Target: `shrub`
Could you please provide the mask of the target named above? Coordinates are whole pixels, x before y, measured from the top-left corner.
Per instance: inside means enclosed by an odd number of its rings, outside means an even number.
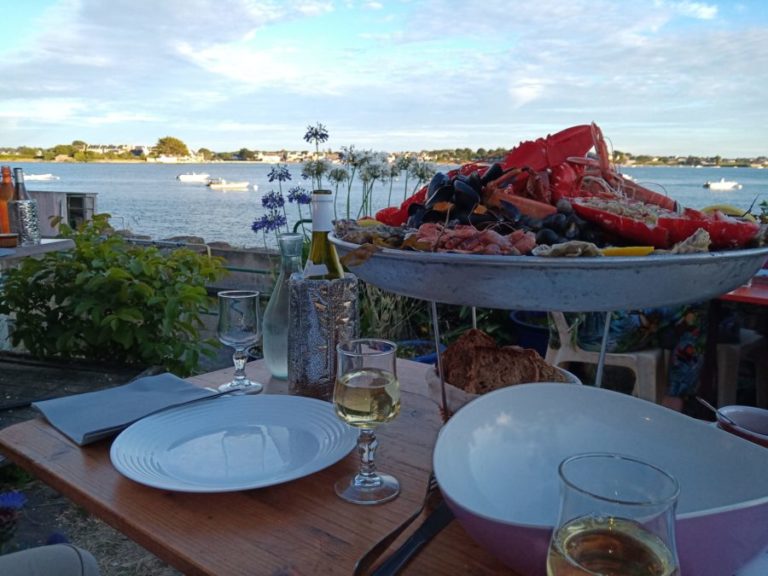
[[[39,258],[27,258],[16,268],[8,271],[0,295],[0,312],[15,314],[15,327],[11,337],[14,345],[22,344],[35,357],[108,361],[128,364],[157,365],[181,375],[189,375],[196,369],[201,354],[210,354],[216,344],[213,340],[202,341],[200,312],[209,304],[205,283],[219,279],[224,274],[223,261],[182,248],[165,254],[156,248],[132,245],[120,236],[109,234],[108,215],[102,213],[76,231],[61,224],[62,236],[73,239],[75,246],[73,250],[48,253]]]

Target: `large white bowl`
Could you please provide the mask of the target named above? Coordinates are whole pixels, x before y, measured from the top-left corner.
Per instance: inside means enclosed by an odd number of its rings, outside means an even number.
[[[557,466],[563,459],[576,453],[609,451],[630,455],[651,462],[673,474],[682,486],[677,512],[677,544],[682,573],[698,576],[726,576],[732,574],[768,545],[768,451],[703,422],[631,396],[589,386],[539,383],[514,386],[486,394],[463,407],[441,428],[434,454],[434,469],[439,485],[459,521],[472,537],[520,574],[530,576],[545,575],[545,555],[559,505]]]

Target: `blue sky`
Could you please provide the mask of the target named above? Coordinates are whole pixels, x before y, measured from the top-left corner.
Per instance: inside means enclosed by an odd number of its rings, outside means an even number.
[[[577,124],[597,121],[615,149],[635,153],[755,156],[768,154],[768,2],[757,0],[734,2],[700,2],[661,0],[454,0],[337,1],[179,0],[0,0],[5,28],[0,41],[0,146],[50,146],[79,139],[91,143],[154,144],[160,136],[176,136],[194,148],[204,146],[214,150],[308,148],[302,139],[306,126],[320,121],[328,127],[332,149],[346,145],[390,151],[464,147],[506,147]]]

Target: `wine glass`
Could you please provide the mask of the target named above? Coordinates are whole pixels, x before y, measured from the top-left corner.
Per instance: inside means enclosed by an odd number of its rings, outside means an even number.
[[[337,345],[337,375],[333,397],[336,414],[347,423],[360,429],[358,448],[361,460],[360,470],[355,476],[342,478],[335,485],[336,494],[348,502],[366,505],[382,503],[394,499],[400,492],[399,482],[393,476],[377,473],[374,461],[375,451],[378,445],[373,428],[394,419],[400,411],[400,394],[396,371],[396,343],[380,339],[358,339]]]
[[[675,576],[679,574],[679,563],[675,547],[674,516],[679,489],[676,479],[656,466],[628,456],[609,453],[589,453],[569,457],[559,465],[560,485],[560,515],[550,543],[547,560],[547,576],[586,576],[596,574],[631,574],[641,576]]]
[[[225,392],[240,390],[247,393],[256,393],[261,391],[263,387],[261,383],[252,381],[247,378],[245,372],[245,365],[248,357],[247,350],[254,345],[258,343],[261,337],[261,326],[259,301],[260,295],[259,291],[237,290],[218,292],[219,317],[217,329],[218,338],[222,343],[235,349],[233,360],[235,371],[233,380],[218,387],[218,391]]]

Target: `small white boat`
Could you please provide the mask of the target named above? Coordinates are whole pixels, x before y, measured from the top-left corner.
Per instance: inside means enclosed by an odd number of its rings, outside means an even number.
[[[207,173],[199,173],[194,172],[190,173],[179,174],[176,179],[182,182],[197,183],[207,183],[211,176]]]
[[[25,174],[25,181],[46,181],[59,180],[59,177],[54,175],[50,173],[40,174]]]
[[[708,188],[711,190],[723,191],[728,190],[742,189],[742,185],[734,181],[727,181],[723,178],[721,178],[720,181],[707,181],[703,186],[704,188]]]
[[[220,190],[244,190],[249,188],[250,184],[248,181],[228,181],[224,179],[210,179],[207,184],[210,188]]]

